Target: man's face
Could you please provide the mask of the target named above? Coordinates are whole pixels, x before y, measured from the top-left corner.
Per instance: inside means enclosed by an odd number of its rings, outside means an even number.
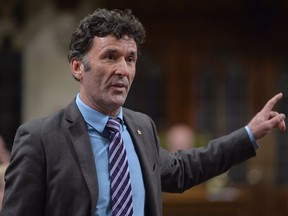
[[[80,97],[82,101],[92,108],[107,115],[117,115],[119,108],[123,105],[125,101],[135,75],[135,71],[137,58],[137,47],[134,39],[125,36],[119,39],[111,35],[104,37],[95,37],[91,48],[84,59],[88,64],[88,70],[84,72],[84,67],[83,60],[79,65],[77,77],[80,81]]]

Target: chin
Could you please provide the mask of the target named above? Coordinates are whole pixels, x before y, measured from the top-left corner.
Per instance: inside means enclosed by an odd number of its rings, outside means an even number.
[[[117,104],[119,106],[123,106],[124,102],[125,104],[126,98],[125,96],[118,96],[113,99],[113,103]]]

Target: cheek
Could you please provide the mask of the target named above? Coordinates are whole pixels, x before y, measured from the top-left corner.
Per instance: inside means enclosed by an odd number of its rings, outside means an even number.
[[[97,74],[92,74],[92,71],[89,71],[84,73],[88,73],[85,75],[85,79],[83,79],[83,84],[87,91],[90,91],[91,94],[95,94],[93,93],[98,92],[100,91],[102,87],[100,86],[102,86],[101,81],[101,77],[96,75]]]
[[[100,85],[103,81],[104,79],[105,81],[105,71],[100,68],[94,68],[89,71],[85,73],[87,73],[86,80],[87,78],[87,82],[91,83],[89,84],[94,84],[100,86]]]
[[[130,83],[132,83],[134,79],[135,75],[135,69],[132,73],[131,71],[130,78]]]

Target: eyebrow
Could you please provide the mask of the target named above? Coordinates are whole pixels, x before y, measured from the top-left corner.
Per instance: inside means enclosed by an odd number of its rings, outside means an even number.
[[[117,49],[113,49],[109,48],[104,51],[105,52],[114,53],[118,53],[118,50]]]
[[[117,49],[109,48],[103,52],[107,53],[111,53],[114,54],[115,53],[119,53],[119,50]],[[137,56],[137,51],[130,51],[130,53],[128,54],[135,56]]]
[[[130,55],[137,56],[137,51],[132,51],[131,50]]]

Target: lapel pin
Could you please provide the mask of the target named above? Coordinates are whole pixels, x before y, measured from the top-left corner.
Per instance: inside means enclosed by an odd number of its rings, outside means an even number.
[[[140,130],[137,130],[137,134],[140,135],[142,134]]]

